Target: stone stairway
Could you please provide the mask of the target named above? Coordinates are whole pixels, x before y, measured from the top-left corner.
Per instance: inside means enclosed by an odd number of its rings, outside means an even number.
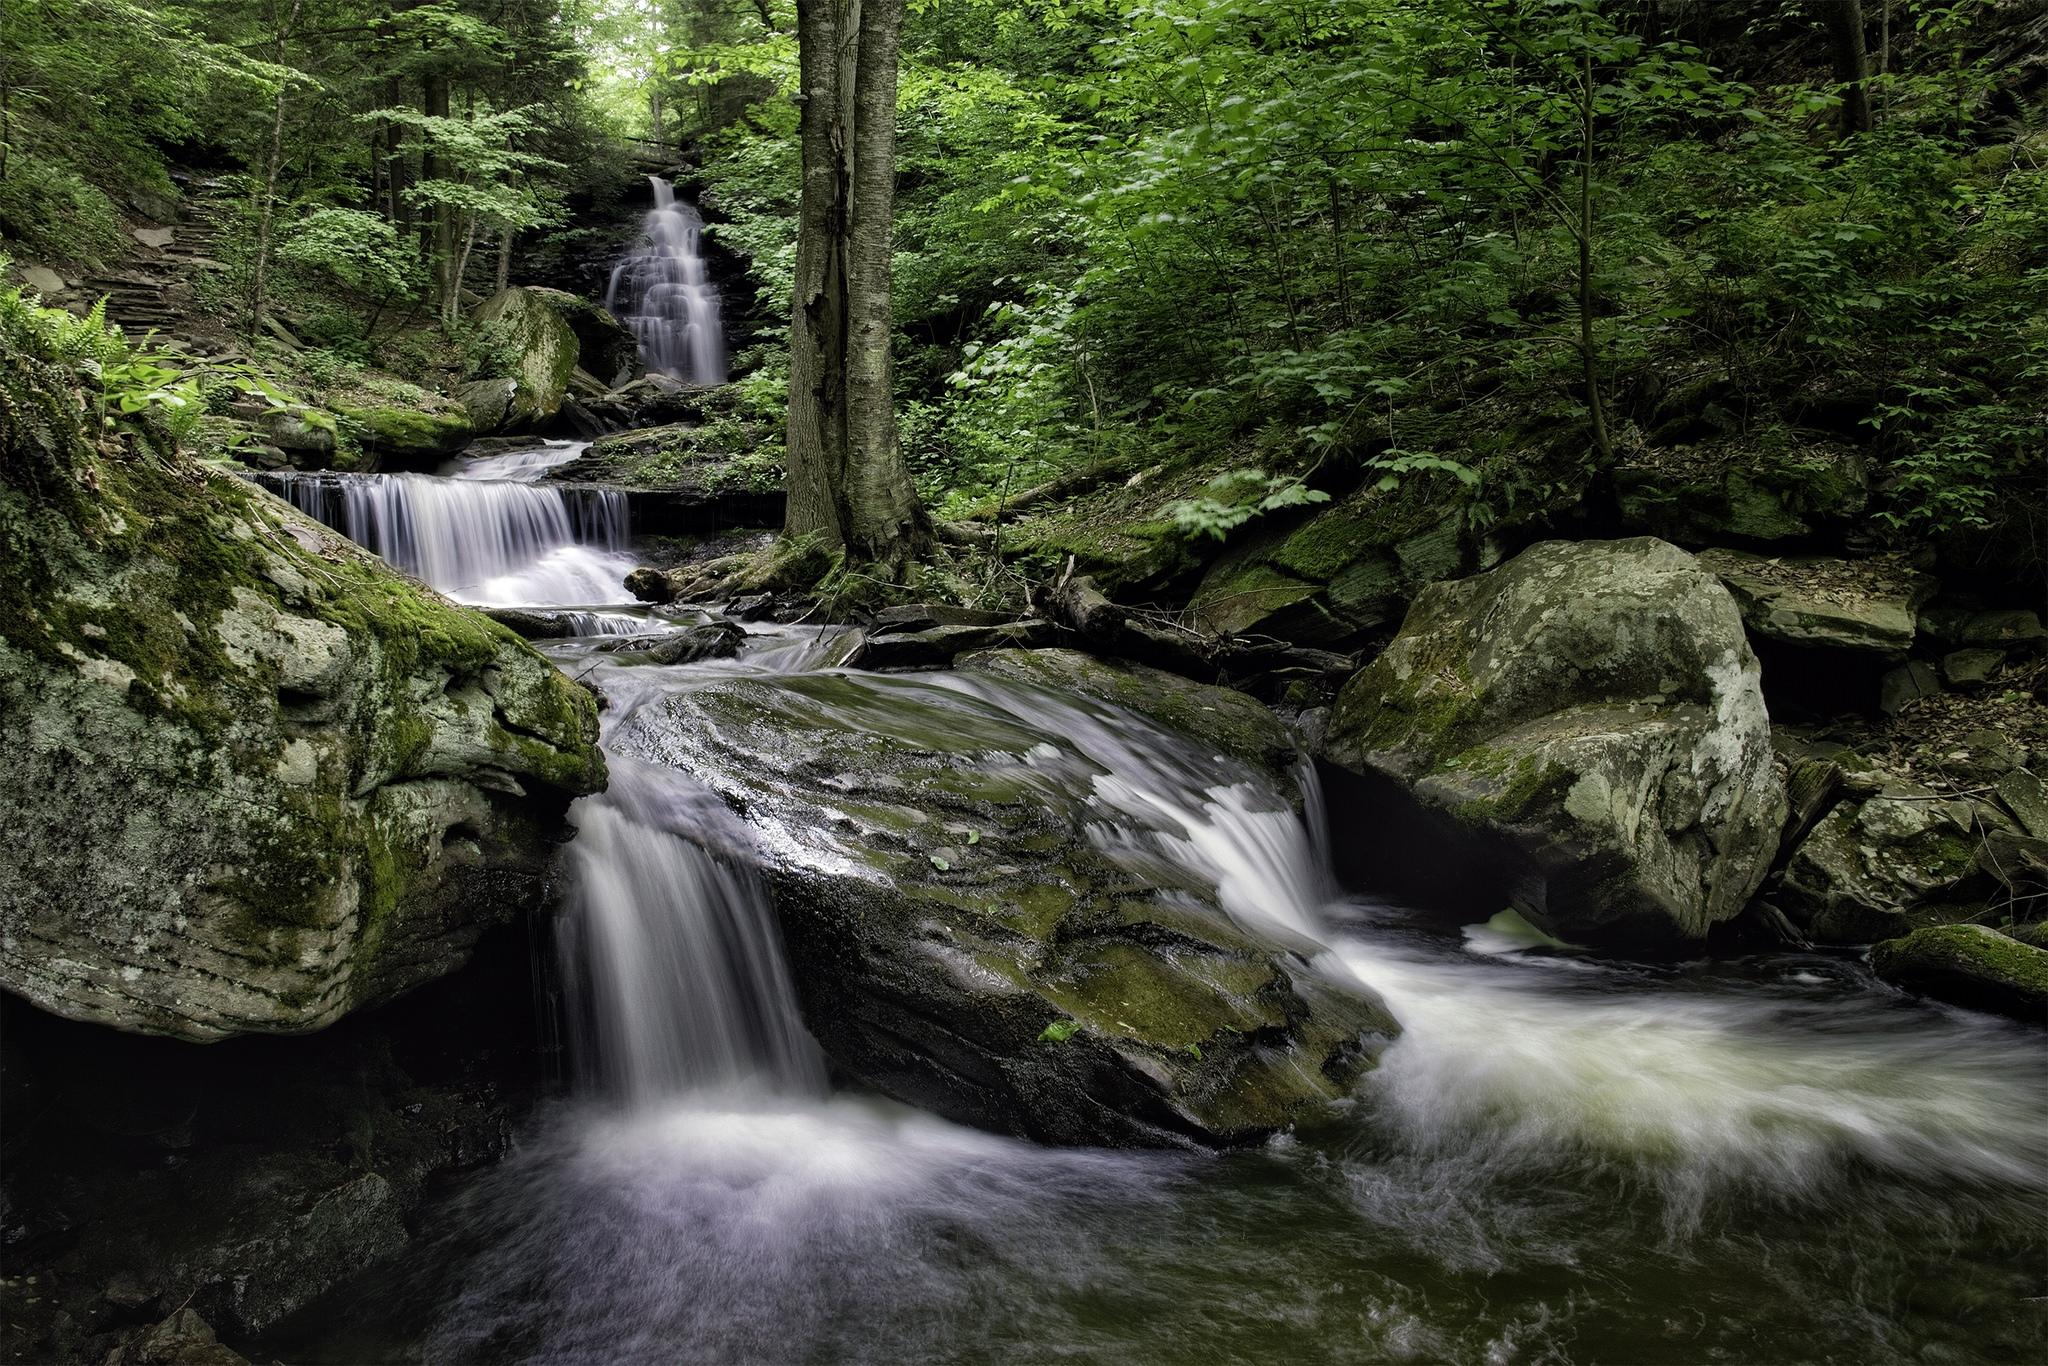
[[[226,269],[215,256],[222,234],[220,215],[233,194],[221,181],[191,181],[182,221],[175,225],[135,229],[131,234],[136,246],[124,259],[87,278],[79,286],[86,299],[107,298],[107,319],[118,324],[131,339],[139,340],[151,331],[200,351],[217,349],[226,336],[218,323],[206,315],[194,283],[203,273]]]

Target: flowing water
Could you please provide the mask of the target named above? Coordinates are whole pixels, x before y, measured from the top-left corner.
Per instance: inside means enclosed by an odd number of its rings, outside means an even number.
[[[535,483],[546,471],[574,459],[584,447],[577,443],[550,443],[535,450],[456,463],[445,475],[274,472],[257,476],[258,482],[402,569],[462,602],[491,606],[588,606],[632,601],[621,583],[634,564],[626,553],[628,522],[626,495],[612,489]]]
[[[1202,755],[1131,714],[983,676],[934,675],[968,726],[993,710],[1081,748],[1096,765],[1090,838],[1137,872],[1164,861],[1212,880],[1229,915],[1323,943],[1320,971],[1364,979],[1384,995],[1405,1029],[1346,1112],[1317,1129],[1229,1155],[1051,1149],[964,1129],[886,1102],[831,1090],[796,1011],[746,826],[685,774],[616,753],[610,790],[575,807],[574,904],[562,940],[579,1083],[506,1161],[447,1200],[402,1265],[325,1310],[286,1353],[293,1360],[628,1362],[1513,1362],[2038,1361],[2048,1358],[2048,1063],[2038,1031],[1902,997],[1845,954],[1782,955],[1651,967],[1599,959],[1547,943],[1507,916],[1456,933],[1334,885],[1313,773],[1306,820],[1276,793],[1204,772]],[[714,677],[815,668],[814,632],[768,627],[734,660],[668,668],[618,665],[585,640],[547,647],[606,691],[608,744],[651,702]],[[892,688],[848,674],[863,707],[887,708]],[[447,485],[482,520],[493,484]]]
[[[723,385],[727,376],[721,301],[701,251],[702,217],[693,205],[677,198],[672,181],[650,175],[654,204],[643,220],[641,236],[612,271],[604,304],[637,336],[643,363],[649,371],[701,385]]]

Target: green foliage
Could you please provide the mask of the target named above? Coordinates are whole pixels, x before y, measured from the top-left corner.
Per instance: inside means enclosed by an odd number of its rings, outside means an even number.
[[[1171,502],[1162,508],[1162,514],[1186,535],[1206,535],[1220,540],[1247,521],[1267,513],[1330,501],[1329,493],[1306,487],[1298,477],[1268,476],[1262,470],[1245,468],[1228,471],[1213,478],[1199,497]]]
[[[1825,64],[1825,40],[1809,12],[1699,13],[1653,30],[1640,8],[1581,0],[1332,0],[1072,0],[1054,5],[913,5],[901,79],[895,294],[903,439],[914,471],[939,516],[958,516],[1080,469],[1186,466],[1231,473],[1161,513],[1200,540],[1226,535],[1305,488],[1288,472],[1317,467],[1320,488],[1421,484],[1483,525],[1574,496],[1601,459],[1588,401],[1597,390],[1613,444],[1678,444],[1788,425],[1804,440],[1867,444],[1878,468],[1879,523],[1900,537],[1992,529],[2016,515],[2042,517],[2043,490],[2026,479],[2042,379],[2044,189],[2039,109],[2007,122],[1984,97],[1999,75],[1971,58],[1999,16],[1981,4],[1900,3],[1892,70],[1872,80],[1877,129],[1844,143],[1834,129],[1839,93],[1798,79]],[[797,188],[787,36],[763,34],[744,52],[727,36],[679,63],[699,82],[743,73],[765,84],[751,115],[708,136],[705,177],[725,218],[715,235],[751,260],[764,311],[786,309]]]

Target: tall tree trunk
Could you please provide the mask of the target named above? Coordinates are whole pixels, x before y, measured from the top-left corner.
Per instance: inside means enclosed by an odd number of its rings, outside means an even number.
[[[448,206],[436,203],[428,205],[428,213],[421,225],[421,252],[431,264],[440,314],[446,319],[453,316],[455,291],[459,288],[459,281],[453,278],[455,247],[452,215]],[[423,113],[430,117],[447,118],[450,112],[448,83],[445,74],[433,73],[423,79]],[[423,136],[420,180],[425,182],[446,177],[435,151],[431,138]]]
[[[1599,370],[1594,325],[1596,300],[1593,279],[1593,231],[1592,185],[1596,127],[1596,92],[1591,51],[1588,47],[1582,55],[1581,122],[1582,145],[1578,179],[1577,278],[1579,337],[1585,395],[1594,447],[1603,470],[1613,463],[1613,452]]]
[[[277,186],[282,164],[282,138],[289,81],[287,77],[281,79],[275,98],[260,206],[256,250],[251,279],[250,298],[252,327],[260,331],[266,321],[268,272],[271,253]],[[290,10],[277,29],[273,62],[280,67],[285,66],[286,46],[300,16],[302,0],[292,0]]]
[[[841,52],[838,22],[842,0],[800,0],[798,9],[801,188],[793,299],[785,533],[791,536],[818,535],[836,546],[845,540],[838,492],[843,480],[845,441],[844,365],[846,336],[841,228],[847,204],[840,152],[838,98],[840,62],[853,56]]]
[[[1840,127],[1843,138],[1871,130],[1872,118],[1867,85],[1868,67],[1862,0],[1819,0],[1828,34],[1834,79],[1842,89]]]
[[[901,452],[892,399],[891,259],[897,64],[903,0],[799,0],[800,128],[803,172],[792,323],[786,534],[820,536],[856,560],[883,566],[898,576],[927,543],[928,526]]]
[[[899,47],[905,0],[864,0],[859,10],[859,77],[854,88],[852,199],[848,227],[847,484],[850,541],[859,558],[901,570],[924,546],[929,529],[902,454],[892,392],[892,233]]]
[[[509,286],[509,275],[513,252],[515,232],[509,227],[502,230],[500,241],[495,276],[495,289],[501,292]]]

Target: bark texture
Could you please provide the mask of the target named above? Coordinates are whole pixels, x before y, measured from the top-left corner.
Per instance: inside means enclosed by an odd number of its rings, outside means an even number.
[[[1869,75],[1862,0],[1821,0],[1821,11],[1828,34],[1834,79],[1842,88],[1843,101],[1840,112],[1840,126],[1843,137],[1870,130],[1873,122],[1866,79]]]
[[[899,573],[929,540],[929,529],[901,453],[892,400],[890,313],[896,78],[903,0],[802,0],[798,5],[803,179],[792,318],[787,534],[818,536],[853,559]]]

